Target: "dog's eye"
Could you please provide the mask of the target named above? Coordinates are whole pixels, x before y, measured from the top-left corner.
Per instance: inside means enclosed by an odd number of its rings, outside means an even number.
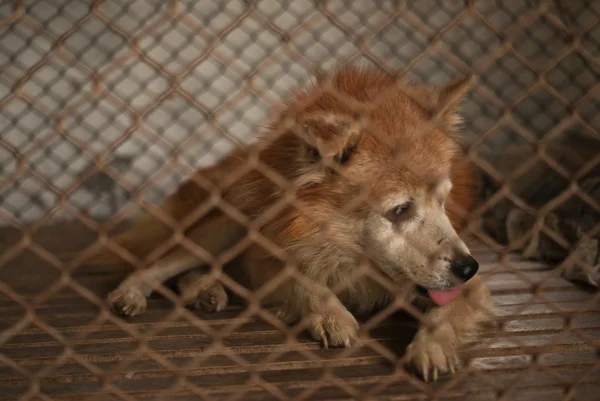
[[[395,222],[399,222],[407,220],[412,214],[412,204],[409,202],[402,204],[396,206],[387,213],[386,212],[386,216],[390,221]]]
[[[313,161],[316,161],[320,159],[320,155],[317,149],[312,147],[308,147],[307,150],[307,154],[309,158]]]
[[[406,212],[408,209],[408,204],[403,204],[405,205],[400,205],[395,207],[394,210],[394,214],[397,216],[399,216]]]

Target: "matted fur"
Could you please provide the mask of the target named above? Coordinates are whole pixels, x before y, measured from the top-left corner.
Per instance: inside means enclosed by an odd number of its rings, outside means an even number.
[[[331,346],[350,346],[358,341],[358,323],[350,312],[368,312],[399,297],[409,302],[417,297],[414,285],[433,290],[441,290],[463,284],[462,294],[448,305],[437,307],[429,302],[424,323],[434,323],[438,330],[420,330],[408,350],[410,360],[426,378],[436,378],[439,371],[454,371],[458,347],[472,338],[491,305],[488,292],[477,277],[464,284],[453,275],[449,266],[455,255],[468,255],[469,251],[456,232],[474,201],[474,179],[458,143],[458,130],[461,119],[455,101],[460,100],[469,83],[468,79],[458,80],[441,87],[401,85],[388,75],[366,69],[340,68],[328,79],[321,78],[312,87],[297,92],[286,102],[261,139],[252,148],[235,152],[214,167],[200,171],[165,201],[162,209],[176,221],[180,221],[209,198],[210,193],[195,181],[209,182],[220,188],[221,197],[254,222],[252,228],[277,246],[275,250],[253,245],[244,254],[242,267],[251,289],[260,289],[284,271],[288,259],[292,257],[299,272],[315,284],[308,286],[290,276],[260,300],[288,322],[308,318],[313,336]],[[143,312],[152,287],[144,281],[150,279],[161,281],[202,264],[194,254],[178,247],[145,271],[133,273],[109,298],[119,312],[130,315]],[[232,246],[249,232],[246,228],[217,209],[190,225],[185,236],[216,256]],[[116,243],[142,258],[172,233],[165,225],[149,217],[115,238]],[[221,309],[227,301],[224,291],[194,274],[180,282],[186,303],[196,304],[195,296],[213,300],[214,309]],[[408,291],[396,292],[367,276],[354,274],[363,264],[366,255],[371,262],[371,268],[383,277],[387,277],[399,288],[409,283]],[[95,258],[95,263],[112,263],[120,259],[106,250]],[[439,116],[440,126],[431,126],[432,116]],[[257,162],[261,167],[247,168],[248,164]],[[264,213],[274,214],[274,218],[264,218]],[[339,287],[343,289],[335,294],[331,289]],[[212,296],[205,298],[210,286]]]

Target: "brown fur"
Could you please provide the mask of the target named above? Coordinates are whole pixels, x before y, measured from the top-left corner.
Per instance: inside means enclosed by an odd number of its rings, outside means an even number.
[[[440,88],[399,85],[387,75],[360,69],[339,69],[329,81],[321,79],[310,89],[296,92],[253,149],[235,152],[215,167],[200,171],[166,200],[162,208],[175,222],[185,222],[188,215],[211,197],[206,183],[220,187],[220,197],[248,218],[248,222],[236,222],[216,207],[207,215],[188,225],[185,236],[215,256],[231,247],[248,232],[241,223],[248,223],[270,242],[264,246],[253,245],[244,253],[244,267],[252,289],[258,289],[286,270],[285,261],[292,258],[298,271],[313,283],[307,286],[300,278],[288,277],[263,296],[262,304],[274,308],[279,316],[290,322],[305,318],[314,337],[332,346],[350,346],[358,340],[358,324],[350,312],[366,312],[399,296],[410,302],[416,297],[415,292],[397,293],[364,276],[354,277],[364,254],[371,257],[374,270],[401,285],[412,282],[434,289],[457,285],[447,266],[454,252],[469,252],[455,232],[464,222],[463,215],[474,204],[473,176],[460,151],[456,138],[460,118],[457,106],[447,104],[461,98],[467,86],[468,80],[458,80]],[[488,292],[476,276],[466,284],[462,295],[446,306],[429,308],[424,323],[436,324],[437,330],[421,329],[408,350],[409,359],[425,377],[437,377],[438,371],[454,371],[457,348],[471,338],[491,307]],[[130,315],[143,312],[152,287],[146,280],[163,280],[204,263],[192,252],[180,246],[146,270],[132,275],[108,297],[117,310]],[[173,231],[155,218],[146,218],[114,240],[121,246],[142,258]],[[204,280],[195,272],[180,283],[187,302],[191,304],[210,288],[217,310],[227,302],[226,295],[211,281]],[[390,224],[386,219],[395,199],[405,196],[415,204],[414,219]],[[97,263],[114,262],[119,259],[105,251],[95,259]],[[429,125],[436,112],[440,117],[441,129]],[[250,155],[257,151],[259,167],[247,168],[254,161]],[[452,184],[449,194],[443,193],[450,179]],[[446,211],[440,208],[445,200]],[[441,217],[430,217],[439,212]]]

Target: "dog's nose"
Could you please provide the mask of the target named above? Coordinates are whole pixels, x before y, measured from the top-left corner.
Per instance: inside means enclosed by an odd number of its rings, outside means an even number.
[[[453,274],[465,282],[472,278],[476,274],[478,270],[479,264],[472,256],[468,255],[456,257],[451,261],[450,267]]]

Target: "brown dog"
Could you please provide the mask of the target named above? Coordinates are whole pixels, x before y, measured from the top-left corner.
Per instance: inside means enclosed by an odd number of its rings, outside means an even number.
[[[471,340],[492,306],[487,289],[476,275],[478,265],[456,231],[473,202],[473,178],[457,143],[456,133],[460,120],[456,104],[468,88],[469,79],[458,80],[441,87],[429,88],[400,84],[387,75],[363,69],[342,68],[329,79],[320,78],[310,89],[296,93],[253,149],[232,154],[215,167],[199,171],[166,200],[161,209],[172,223],[185,223],[185,237],[208,252],[200,254],[181,245],[147,269],[132,274],[108,297],[115,310],[128,316],[142,313],[152,289],[150,281],[160,282],[211,261],[244,238],[254,239],[244,253],[243,268],[254,290],[261,288],[261,304],[273,308],[287,323],[305,318],[314,337],[331,346],[352,346],[358,339],[359,324],[350,312],[365,312],[401,297],[406,301],[422,300],[427,306],[422,327],[407,350],[411,362],[426,379],[445,371],[453,372],[458,362],[458,346]],[[214,277],[194,270],[180,280],[181,296],[186,304],[197,304],[209,310],[219,310],[227,304],[227,294]],[[121,246],[141,258],[173,235],[172,230],[155,218],[147,217],[113,239]],[[116,262],[121,259],[107,251],[95,258],[96,263]],[[385,278],[398,286],[412,285],[411,290],[402,292],[384,284],[374,276]],[[281,274],[295,271],[289,265],[290,260],[309,284],[296,275],[281,279]],[[367,258],[374,275],[360,275]],[[267,289],[271,279],[280,280]],[[203,214],[196,222],[193,214]],[[229,206],[226,212],[220,209],[225,204]]]

